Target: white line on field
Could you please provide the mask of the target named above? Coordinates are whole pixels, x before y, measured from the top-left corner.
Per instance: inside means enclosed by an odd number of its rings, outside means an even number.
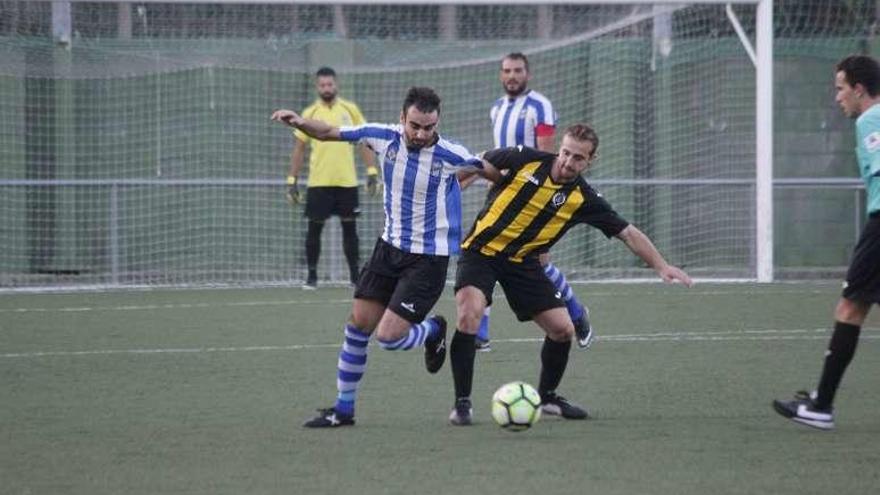
[[[685,341],[756,341],[779,340],[824,340],[828,338],[829,329],[769,329],[761,330],[702,332],[657,332],[653,333],[601,336],[596,338],[597,343],[680,342]],[[69,357],[103,355],[193,354],[198,353],[267,352],[308,350],[313,349],[327,349],[338,350],[340,343],[330,344],[309,344],[278,346],[206,347],[182,348],[80,350],[82,351],[38,351],[0,354],[2,359],[53,357]],[[514,338],[510,339],[494,339],[493,342],[504,343],[540,343],[544,338]],[[880,334],[871,334],[867,335],[863,333],[859,339],[875,340],[880,339]]]
[[[193,309],[235,307],[279,306],[294,305],[341,304],[351,304],[352,298],[319,300],[311,299],[266,300],[201,303],[178,303],[106,306],[58,307],[34,307],[0,308],[0,313],[67,313],[98,311],[133,311],[167,309]],[[734,289],[736,290],[714,289],[701,290],[696,288],[683,292],[681,288],[663,287],[658,283],[657,290],[639,291],[637,296],[671,296],[686,295],[690,297],[715,296],[748,296],[761,297],[767,295],[827,295],[837,289],[800,289],[792,288],[748,290]],[[581,290],[578,295],[589,305],[590,298],[601,297],[616,297],[633,295],[633,292],[604,290],[600,291]],[[452,301],[452,296],[444,296],[441,300]],[[495,299],[504,299],[503,294],[499,294]]]

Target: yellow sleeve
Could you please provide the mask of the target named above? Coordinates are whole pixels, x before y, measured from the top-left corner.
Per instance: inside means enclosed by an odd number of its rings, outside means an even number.
[[[299,129],[293,129],[293,137],[307,144],[311,141],[312,138]],[[312,119],[315,112],[315,105],[313,104],[303,110],[302,116],[306,118]]]
[[[366,123],[364,118],[362,114],[357,105],[352,102],[347,102],[346,108],[350,114],[353,125],[362,125]]]
[[[310,142],[311,138],[306,134],[302,131],[298,129],[294,129],[292,132],[294,138],[299,140],[307,144]]]

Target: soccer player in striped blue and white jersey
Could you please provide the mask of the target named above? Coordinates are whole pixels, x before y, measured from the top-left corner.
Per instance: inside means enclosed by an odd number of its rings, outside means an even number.
[[[552,153],[555,152],[555,131],[557,116],[549,99],[540,93],[527,87],[530,77],[528,59],[523,53],[515,52],[507,55],[501,61],[500,78],[502,86],[506,94],[494,102],[490,112],[492,124],[495,149],[519,146],[524,146]],[[539,257],[545,272],[562,296],[575,327],[578,345],[583,350],[590,346],[593,335],[588,309],[578,301],[563,273],[551,263],[549,253],[544,253]],[[489,316],[491,308],[487,306],[475,342],[477,350],[485,352],[490,350],[489,337]]]
[[[493,128],[494,148],[514,147],[520,145],[550,152],[555,150],[554,140],[557,117],[550,100],[540,93],[527,87],[530,77],[527,57],[521,53],[515,52],[505,56],[501,63],[500,78],[505,95],[495,101],[489,112]]]
[[[426,370],[435,374],[443,365],[446,353],[446,321],[441,315],[427,317],[445,287],[449,256],[459,254],[461,237],[461,203],[457,172],[476,173],[492,181],[501,177],[496,170],[461,146],[437,135],[441,100],[431,88],[413,87],[405,96],[399,125],[366,124],[357,126],[334,127],[320,121],[305,118],[290,110],[277,110],[270,118],[298,129],[319,140],[338,140],[364,144],[378,155],[384,187],[385,226],[369,260],[362,270],[356,284],[350,318],[344,329],[344,340],[337,363],[337,398],[333,407],[319,410],[319,414],[303,425],[315,428],[353,425],[357,391],[366,368],[368,343],[373,332],[380,347],[390,350],[405,350],[424,346]]]

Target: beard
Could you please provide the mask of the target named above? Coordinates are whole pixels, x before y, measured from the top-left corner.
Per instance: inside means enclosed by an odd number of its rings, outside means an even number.
[[[439,137],[436,133],[427,140],[417,141],[413,139],[408,136],[405,136],[406,145],[408,149],[415,150],[426,148],[433,146],[439,139]]]
[[[330,103],[334,100],[336,96],[336,92],[327,92],[325,93],[320,93],[319,95],[322,100],[326,103]]]
[[[527,85],[524,81],[518,85],[513,87],[507,84],[503,84],[503,87],[507,95],[511,97],[516,97],[520,95],[527,90]]]

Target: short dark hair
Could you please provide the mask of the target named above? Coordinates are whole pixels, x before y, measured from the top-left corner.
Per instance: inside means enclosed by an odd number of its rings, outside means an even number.
[[[424,113],[429,113],[437,111],[439,115],[441,99],[432,88],[426,87],[411,87],[408,91],[404,100],[402,110],[405,115],[409,107],[414,106],[420,111]]]
[[[869,56],[861,55],[851,55],[841,60],[836,66],[836,71],[844,73],[845,79],[848,84],[853,87],[857,84],[861,84],[872,98],[880,94],[880,65],[877,60]]]
[[[336,72],[332,68],[327,66],[323,66],[318,69],[316,73],[316,77],[331,77],[336,78]]]
[[[503,57],[502,62],[509,59],[512,60],[520,60],[524,62],[526,72],[530,71],[529,70],[529,63],[526,55],[520,52],[512,52]]]
[[[567,135],[579,141],[585,141],[593,143],[593,148],[591,153],[591,157],[595,155],[598,149],[599,143],[599,139],[597,134],[593,128],[587,124],[577,123],[567,127],[563,135],[563,136]]]

